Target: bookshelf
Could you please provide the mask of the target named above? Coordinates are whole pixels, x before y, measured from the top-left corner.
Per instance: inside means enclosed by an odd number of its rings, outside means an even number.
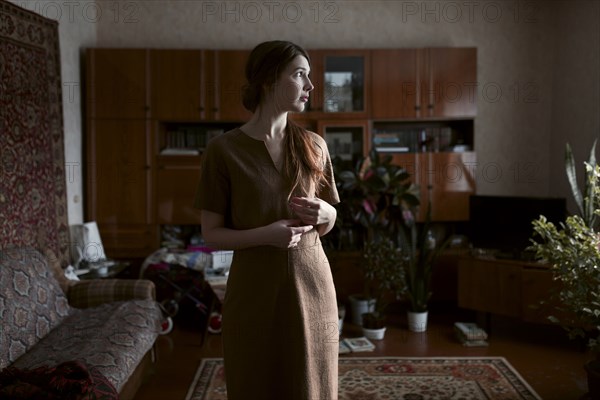
[[[410,121],[406,122],[388,121],[373,121],[371,144],[381,153],[403,153],[436,152],[456,152],[473,151],[473,119],[466,120],[432,121]]]
[[[182,155],[200,155],[204,150],[209,140],[233,128],[238,124],[189,123],[165,122],[160,122],[158,130],[158,149],[159,155],[171,156]]]

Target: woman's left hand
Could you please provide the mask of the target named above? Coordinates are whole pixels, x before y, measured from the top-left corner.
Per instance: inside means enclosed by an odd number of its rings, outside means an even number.
[[[335,208],[325,201],[319,198],[299,197],[293,197],[289,203],[291,208],[299,219],[305,224],[315,225],[328,224],[336,220],[337,213]]]

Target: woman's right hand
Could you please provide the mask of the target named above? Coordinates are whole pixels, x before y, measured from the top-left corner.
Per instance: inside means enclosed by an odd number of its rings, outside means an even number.
[[[312,225],[304,225],[300,219],[284,219],[275,222],[264,227],[265,229],[265,241],[270,245],[281,248],[291,248],[296,247],[303,234],[308,232],[315,227]]]

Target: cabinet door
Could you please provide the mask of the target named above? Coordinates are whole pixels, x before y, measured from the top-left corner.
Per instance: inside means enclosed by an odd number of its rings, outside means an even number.
[[[477,61],[476,48],[432,48],[425,51],[426,62],[428,74],[425,78],[428,82],[428,89],[422,94],[422,106],[425,111],[424,116],[429,117],[472,117],[476,116]]]
[[[396,118],[414,118],[418,116],[419,108],[417,79],[419,66],[418,62],[419,53],[417,49],[380,49],[371,51],[371,73],[370,80],[372,93],[371,100],[371,115],[373,119]]]
[[[156,249],[158,242],[151,212],[152,193],[151,188],[151,170],[149,160],[149,138],[147,122],[143,120],[88,120],[87,165],[87,211],[86,219],[97,221],[107,256],[112,257],[144,257]]]
[[[212,77],[207,84],[208,90],[212,95],[214,107],[213,105],[209,119],[225,122],[243,122],[247,120],[251,117],[251,113],[244,108],[242,101],[243,88],[246,83],[245,74],[245,67],[250,51],[244,50],[220,50],[210,54],[214,59],[213,64],[214,68]]]
[[[198,121],[204,119],[206,114],[205,91],[206,68],[204,64],[204,52],[199,50],[150,50],[150,56],[151,64],[152,118],[166,121]]]
[[[149,137],[146,121],[142,120],[94,120],[89,123],[88,166],[87,182],[89,203],[88,216],[101,223],[145,224],[151,222],[150,211],[150,184]]]
[[[101,234],[102,241],[107,257],[118,259],[130,259],[134,258],[143,259],[157,250],[160,244],[158,229],[157,225],[147,224],[123,224],[99,223],[98,227]]]
[[[321,120],[317,122],[318,130],[318,134],[325,138],[332,161],[337,157],[340,164],[345,169],[353,169],[357,162],[367,156],[368,150],[367,125],[367,120],[331,120],[325,121]]]
[[[476,162],[476,152],[441,152],[439,153],[422,153],[427,159],[427,166],[419,172],[427,176],[421,178],[421,182],[425,181],[428,189],[426,195],[431,203],[431,221],[467,221],[469,217],[469,198],[476,190],[475,172]],[[420,216],[425,218],[427,204],[422,202]]]
[[[156,200],[157,204],[157,224],[200,224],[200,210],[194,208],[194,201],[200,177],[200,157],[189,156],[159,156],[158,164]]]
[[[87,73],[87,112],[89,118],[145,118],[149,116],[149,106],[147,85],[148,71],[148,50],[116,49],[86,49]]]
[[[520,317],[522,305],[521,282],[521,267],[515,264],[503,263],[496,260],[487,260],[471,258],[463,258],[459,263],[458,288],[458,303],[459,307],[498,314],[513,317]]]
[[[311,94],[308,106],[308,112],[324,113],[329,117],[337,116],[359,118],[366,117],[368,109],[369,93],[370,59],[370,52],[366,50],[319,50],[310,52],[311,62],[311,79],[315,88]]]

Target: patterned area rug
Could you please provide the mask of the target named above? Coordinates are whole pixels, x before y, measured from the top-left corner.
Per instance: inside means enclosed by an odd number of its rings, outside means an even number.
[[[512,366],[502,357],[470,358],[422,358],[383,357],[379,358],[344,358],[339,360],[339,400],[425,400],[456,399],[467,400],[492,399],[497,400],[540,399],[533,389],[529,386]],[[187,394],[186,400],[227,400],[223,363],[223,359],[203,359]]]

